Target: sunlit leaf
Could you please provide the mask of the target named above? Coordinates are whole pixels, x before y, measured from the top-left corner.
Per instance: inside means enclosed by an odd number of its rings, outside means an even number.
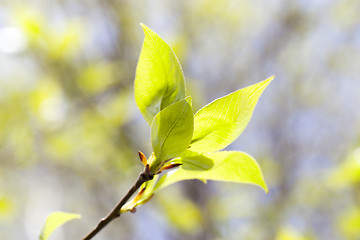
[[[261,82],[239,90],[212,102],[198,111],[195,115],[194,122],[194,132],[190,150],[197,152],[211,152],[223,149],[235,140],[240,135],[247,125],[251,117],[258,100],[263,91],[273,78],[272,76],[270,78]]]
[[[188,96],[184,99],[187,101],[192,108],[192,97],[190,96]]]
[[[202,154],[201,154],[194,152],[188,150],[183,153],[179,161],[181,163],[182,163],[184,169],[189,170],[205,170],[209,169],[213,167],[214,163],[212,159],[207,157]]]
[[[166,107],[184,98],[185,96],[185,86],[183,73],[179,62],[173,51],[166,42],[161,39],[158,35],[149,28],[143,24],[142,25],[145,35],[144,42],[139,59],[136,72],[135,85],[135,99],[138,106],[146,121],[151,125],[153,119],[156,114]]]
[[[193,116],[192,109],[188,102],[184,99],[171,105],[164,109],[156,115],[152,124],[151,131],[151,139],[153,150],[155,157],[155,162],[150,163],[151,169],[154,170],[162,161],[170,159],[175,157],[179,157],[188,147],[191,141],[192,136],[193,132]]]
[[[252,157],[245,153],[232,151],[223,151],[219,152],[204,154],[199,154],[199,158],[204,158],[211,159],[214,165],[211,168],[207,169],[200,168],[194,169],[194,166],[188,167],[186,160],[184,163],[179,169],[168,173],[161,178],[155,188],[160,189],[173,183],[184,180],[196,179],[203,180],[211,180],[254,184],[262,187],[267,193],[267,187],[260,168],[256,161]],[[194,160],[195,156],[193,156]]]
[[[44,225],[41,231],[39,239],[42,240],[47,240],[52,233],[52,232],[65,223],[71,220],[80,218],[82,217],[78,214],[69,213],[61,212],[54,212],[48,216]]]

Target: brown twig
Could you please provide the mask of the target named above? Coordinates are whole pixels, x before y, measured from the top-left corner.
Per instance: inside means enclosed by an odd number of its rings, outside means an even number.
[[[91,239],[99,232],[109,223],[116,218],[120,217],[121,214],[120,211],[122,207],[139,188],[140,188],[142,184],[148,181],[153,179],[154,175],[150,170],[149,165],[146,165],[146,166],[144,170],[139,176],[137,180],[127,193],[117,204],[109,213],[106,217],[102,218],[95,228],[82,240],[89,240]]]

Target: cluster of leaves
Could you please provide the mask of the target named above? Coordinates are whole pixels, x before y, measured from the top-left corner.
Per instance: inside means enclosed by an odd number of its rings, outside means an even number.
[[[244,130],[251,118],[253,111],[260,96],[273,77],[258,83],[231,93],[210,103],[202,108],[194,115],[192,108],[192,100],[190,96],[185,96],[185,85],[184,76],[179,61],[170,46],[146,25],[142,24],[145,35],[145,39],[138,63],[135,82],[135,99],[138,107],[151,128],[151,142],[153,151],[148,159],[143,153],[139,152],[140,159],[144,165],[155,177],[150,181],[144,183],[135,197],[121,208],[121,212],[129,211],[134,212],[137,206],[145,203],[153,196],[155,192],[169,185],[183,180],[198,179],[205,182],[209,180],[224,181],[253,184],[258,185],[267,192],[267,188],[260,168],[256,161],[249,155],[243,152],[233,151],[220,151],[233,142]],[[80,217],[76,214],[57,212],[48,217],[40,236],[40,240],[46,240],[56,228],[68,221]]]
[[[145,39],[138,63],[135,82],[135,99],[138,107],[151,128],[151,140],[153,152],[148,160],[141,152],[140,157],[145,166],[149,164],[151,172],[156,175],[154,180],[144,183],[137,196],[124,206],[121,211],[134,211],[135,207],[148,201],[156,191],[176,182],[190,179],[227,181],[254,184],[267,190],[260,167],[254,159],[244,152],[232,151],[220,151],[230,144],[242,133],[249,121],[258,100],[263,91],[273,78],[272,77],[254,85],[241,89],[215,100],[202,108],[195,115],[193,115],[191,96],[185,96],[185,87],[184,76],[178,59],[167,43],[148,27],[142,24],[145,35]],[[160,175],[163,170],[173,169]]]

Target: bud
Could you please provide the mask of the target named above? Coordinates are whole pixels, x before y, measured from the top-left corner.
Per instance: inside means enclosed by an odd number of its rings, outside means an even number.
[[[146,166],[147,164],[147,159],[145,155],[140,151],[138,152],[139,156],[139,157],[143,165]]]
[[[179,166],[183,164],[181,163],[171,163],[173,164],[168,164],[163,166],[160,170],[160,172],[164,170],[168,170]]]

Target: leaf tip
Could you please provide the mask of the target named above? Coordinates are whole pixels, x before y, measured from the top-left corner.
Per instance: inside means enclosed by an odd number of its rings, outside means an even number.
[[[270,84],[271,81],[272,83],[272,81],[275,77],[275,75],[273,75],[263,81],[264,82],[267,84],[264,86],[268,86],[266,85]]]
[[[192,107],[192,97],[191,96],[187,96],[185,99],[188,104]]]
[[[54,212],[47,216],[47,217],[42,229],[40,233],[39,239],[42,240],[47,240],[49,237],[53,232],[55,230],[62,225],[71,220],[76,219],[80,219],[82,215],[78,214],[62,212]]]
[[[143,29],[145,34],[149,33],[150,29],[148,26],[142,23],[140,23],[140,25]]]
[[[268,188],[265,182],[264,182],[262,186],[261,186],[265,193],[268,194],[269,192]]]
[[[265,181],[263,174],[261,172],[261,179],[256,183],[254,184],[256,185],[262,189],[266,194],[270,191],[269,190]]]

